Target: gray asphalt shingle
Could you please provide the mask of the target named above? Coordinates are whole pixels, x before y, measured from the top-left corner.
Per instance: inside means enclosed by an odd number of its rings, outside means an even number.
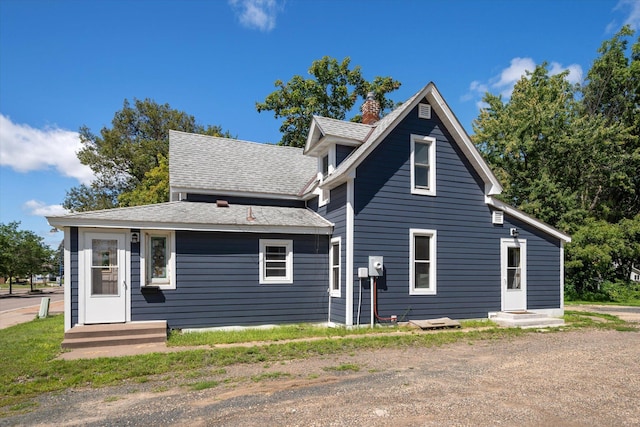
[[[59,216],[47,217],[52,226],[120,226],[129,228],[214,229],[221,226],[230,229],[239,228],[246,229],[266,227],[279,227],[297,229],[317,230],[317,234],[328,234],[332,227],[331,223],[309,209],[271,206],[259,206],[237,205],[231,204],[227,207],[219,207],[214,203],[178,201],[150,205],[109,209],[97,211],[75,213]],[[253,219],[249,220],[249,211]]]
[[[243,141],[174,131],[170,131],[170,188],[188,189],[208,191],[260,193],[278,195],[296,196],[317,173],[317,159],[302,155],[302,149]]]

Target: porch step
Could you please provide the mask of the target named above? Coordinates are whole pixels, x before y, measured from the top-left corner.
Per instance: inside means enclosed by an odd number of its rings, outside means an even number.
[[[497,312],[489,313],[489,319],[501,326],[509,327],[530,328],[535,328],[558,327],[564,325],[564,319],[556,318],[543,314],[526,311],[512,311],[510,312]]]
[[[148,322],[134,322],[118,324],[80,325],[75,326],[65,333],[64,339],[62,343],[62,348],[69,349],[113,346],[142,344],[147,343],[165,343],[167,336],[167,326],[166,321],[150,321]]]

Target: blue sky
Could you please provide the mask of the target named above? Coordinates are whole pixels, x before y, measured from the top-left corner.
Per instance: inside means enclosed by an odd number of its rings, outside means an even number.
[[[276,79],[287,81],[295,74],[306,75],[311,62],[326,55],[340,59],[350,57],[353,65],[360,65],[366,79],[389,75],[403,83],[401,88],[390,96],[395,101],[405,100],[433,80],[469,134],[484,91],[508,96],[515,81],[526,71],[547,60],[552,71],[570,70],[569,80],[580,82],[597,56],[597,49],[626,23],[640,29],[640,0],[457,0],[336,1],[324,0],[89,0],[1,0],[0,5],[0,222],[21,221],[21,228],[35,231],[55,247],[63,236],[52,233],[43,215],[60,213],[67,189],[92,179],[91,172],[77,162],[78,130],[84,124],[97,134],[122,107],[124,99],[149,98],[194,115],[200,124],[220,125],[241,139],[267,143],[280,141],[279,123],[270,112],[257,113],[255,105],[273,91]]]

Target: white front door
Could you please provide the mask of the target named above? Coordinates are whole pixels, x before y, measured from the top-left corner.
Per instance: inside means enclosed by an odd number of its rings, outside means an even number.
[[[527,295],[526,240],[514,238],[501,239],[501,266],[502,300],[502,311],[521,311],[527,309]]]
[[[117,323],[126,321],[126,309],[127,287],[126,280],[125,233],[86,233],[84,239],[84,323]]]

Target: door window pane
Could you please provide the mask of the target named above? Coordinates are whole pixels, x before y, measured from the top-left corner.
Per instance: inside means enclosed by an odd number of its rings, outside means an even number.
[[[118,285],[118,259],[117,255],[118,249],[117,244],[117,240],[103,239],[92,239],[92,255],[91,278],[91,291],[92,295],[118,295],[119,288]]]
[[[520,248],[516,247],[509,247],[507,253],[507,289],[514,290],[521,288],[521,265]]]

